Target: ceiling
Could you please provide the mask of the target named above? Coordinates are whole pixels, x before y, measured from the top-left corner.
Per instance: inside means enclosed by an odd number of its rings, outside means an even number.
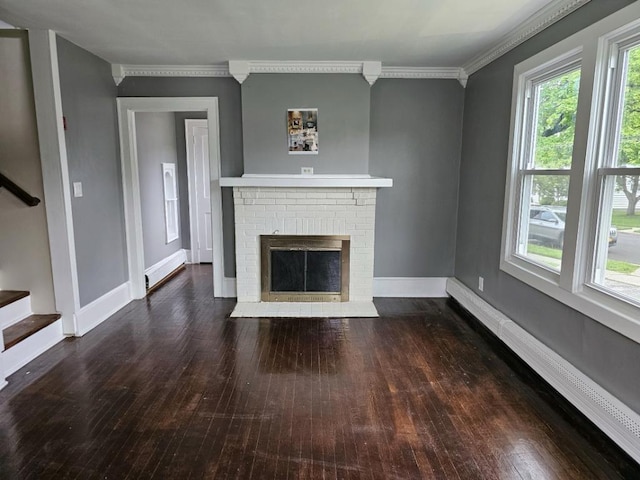
[[[460,66],[497,44],[508,32],[555,0],[223,0],[0,0],[0,20],[19,27],[52,29],[65,38],[112,63],[151,65],[203,65],[223,63],[231,59],[321,61],[376,60],[390,66],[451,67]]]

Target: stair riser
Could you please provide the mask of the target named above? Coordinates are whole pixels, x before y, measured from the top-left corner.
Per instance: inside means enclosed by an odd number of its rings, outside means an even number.
[[[64,338],[62,331],[62,321],[58,320],[27,338],[8,350],[1,353],[5,377],[10,375],[47,350],[59,342]]]
[[[0,330],[10,326],[31,314],[30,296],[27,296],[10,304],[0,308]]]

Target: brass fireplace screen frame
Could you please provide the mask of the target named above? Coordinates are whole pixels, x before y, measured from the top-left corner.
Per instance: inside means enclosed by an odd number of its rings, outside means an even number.
[[[310,236],[294,235],[260,235],[261,247],[261,300],[267,302],[345,302],[349,300],[349,286],[350,246],[350,237],[342,235],[314,235]],[[270,283],[271,275],[271,254],[272,250],[296,251],[341,251],[341,292],[272,292]]]

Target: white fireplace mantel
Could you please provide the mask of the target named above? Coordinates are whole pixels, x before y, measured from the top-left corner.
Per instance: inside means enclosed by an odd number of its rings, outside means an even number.
[[[369,188],[392,187],[394,181],[390,178],[375,177],[368,175],[340,175],[318,174],[307,175],[283,174],[279,175],[275,174],[263,175],[265,174],[245,174],[240,177],[224,177],[220,178],[220,187],[266,187],[313,188]]]
[[[245,174],[241,177],[224,177],[220,179],[220,187],[233,187],[234,202],[237,304],[231,317],[261,316],[274,317],[323,317],[327,316],[352,317],[374,317],[378,314],[373,302],[374,245],[377,188],[393,186],[392,179],[360,175],[276,175]],[[277,235],[344,235],[350,237],[350,260],[349,301],[335,303],[261,302],[261,264],[260,235]]]

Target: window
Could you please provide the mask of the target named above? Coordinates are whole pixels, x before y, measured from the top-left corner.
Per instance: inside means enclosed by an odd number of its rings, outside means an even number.
[[[640,33],[635,29],[607,42],[610,68],[606,81],[606,93],[604,98],[602,147],[598,162],[598,187],[600,191],[597,211],[598,221],[595,240],[594,262],[590,277],[592,284],[611,294],[640,305],[640,234],[640,211],[636,212],[640,195]]]
[[[640,3],[635,3],[515,66],[514,74],[511,133],[503,225],[501,269],[537,289],[640,343]]]
[[[568,198],[580,77],[580,60],[578,56],[572,56],[524,75],[524,87],[519,93],[521,105],[520,129],[517,150],[519,184],[516,202],[519,207],[515,212],[514,224],[517,228],[515,253],[529,261],[554,271],[560,272],[564,244],[565,226],[564,217]]]
[[[175,165],[174,163],[162,163],[163,184],[165,213],[166,242],[167,244],[179,238],[178,230],[179,228],[178,207],[177,202],[178,202]]]

